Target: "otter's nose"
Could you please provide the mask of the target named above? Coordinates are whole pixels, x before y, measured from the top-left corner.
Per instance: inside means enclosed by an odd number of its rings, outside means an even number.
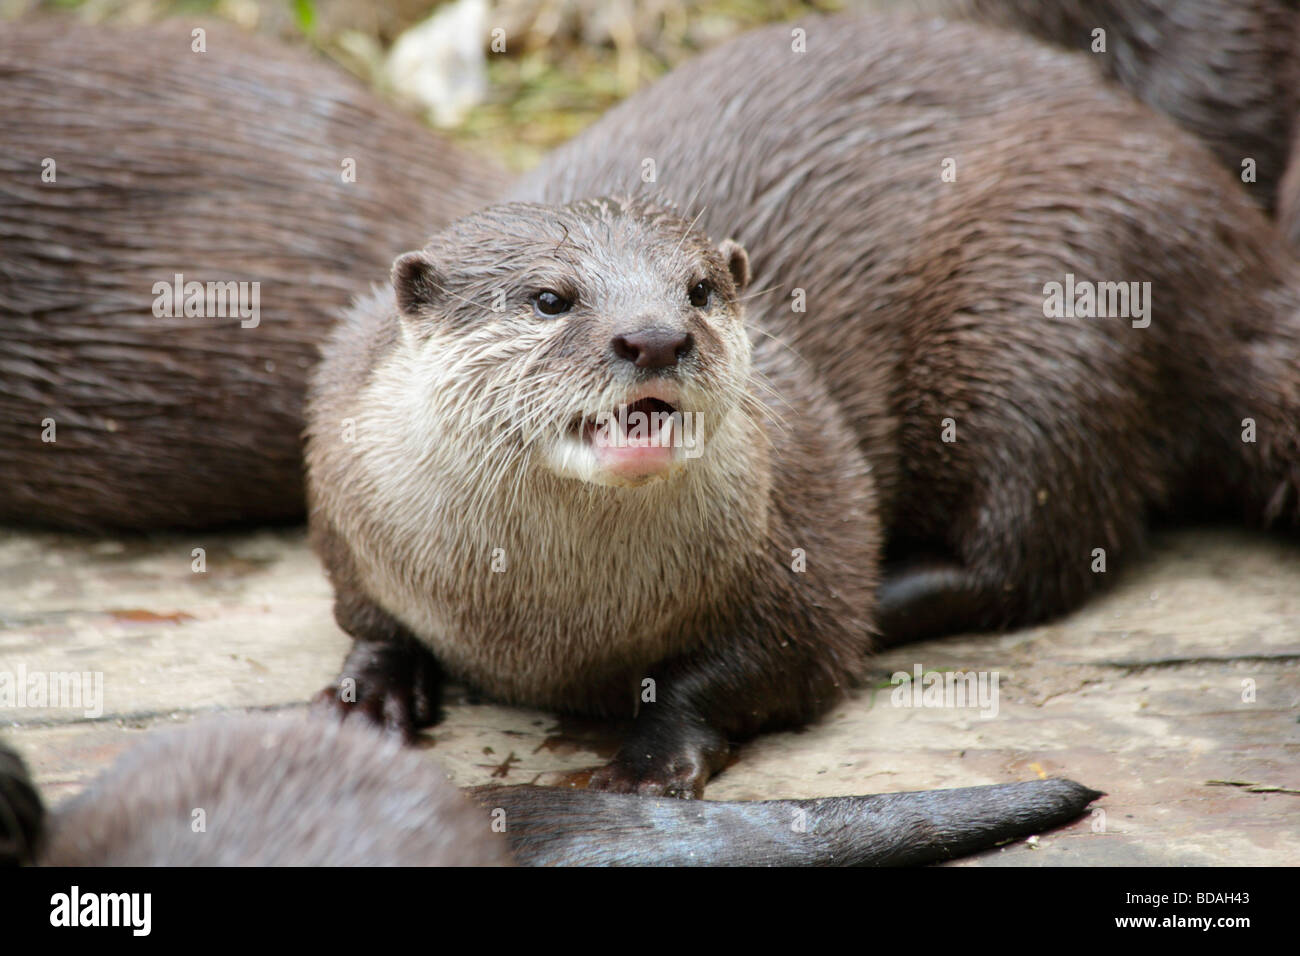
[[[620,358],[633,363],[638,368],[656,369],[674,366],[694,348],[693,336],[689,333],[662,328],[651,327],[628,333],[616,334],[611,341],[612,350]]]

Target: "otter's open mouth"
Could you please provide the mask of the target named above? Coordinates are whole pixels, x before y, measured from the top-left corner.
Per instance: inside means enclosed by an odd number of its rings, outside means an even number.
[[[672,403],[656,397],[646,397],[605,412],[580,418],[574,427],[583,444],[592,451],[600,469],[619,479],[634,480],[651,477],[663,473],[671,467],[676,457],[675,451],[681,444],[682,413]]]

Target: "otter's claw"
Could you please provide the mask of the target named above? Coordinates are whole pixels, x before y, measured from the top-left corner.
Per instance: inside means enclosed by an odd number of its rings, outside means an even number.
[[[339,678],[313,698],[313,712],[346,720],[360,720],[402,737],[408,743],[414,739],[418,730],[436,723],[440,716],[439,709],[442,674],[430,654],[417,644],[357,641],[345,662]]]

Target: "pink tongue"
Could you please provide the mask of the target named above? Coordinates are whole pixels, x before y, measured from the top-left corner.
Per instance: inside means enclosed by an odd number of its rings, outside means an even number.
[[[622,443],[625,447],[632,448],[646,448],[654,446],[657,442],[658,436],[657,432],[652,434],[645,431],[634,431],[621,436]]]
[[[673,462],[673,451],[670,441],[661,442],[658,428],[633,428],[627,433],[621,432],[617,421],[613,421],[607,427],[595,429],[591,444],[601,468],[622,478],[648,477],[666,470]]]
[[[629,444],[621,447],[594,445],[594,450],[601,467],[609,473],[625,478],[646,477],[657,474],[668,469],[673,459],[672,448],[640,444],[636,445]]]

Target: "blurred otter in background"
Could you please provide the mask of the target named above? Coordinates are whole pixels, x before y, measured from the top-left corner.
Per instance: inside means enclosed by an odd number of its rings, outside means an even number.
[[[438,226],[492,199],[505,181],[493,162],[467,155],[370,94],[342,71],[304,53],[218,25],[206,25],[206,52],[195,52],[188,22],[116,29],[53,20],[6,24],[0,31],[0,359],[0,521],[90,530],[208,527],[227,523],[299,520],[304,515],[301,434],[305,381],[335,315],[401,252]]]
[[[1249,194],[1266,210],[1274,210],[1279,181],[1287,166],[1296,113],[1300,103],[1300,14],[1293,0],[920,0],[923,9],[966,16],[980,22],[1016,29],[1071,50],[1083,51],[1100,71],[1198,137],[1241,182],[1244,160],[1254,161],[1254,181],[1244,183]],[[1097,48],[1096,30],[1104,30],[1104,50]]]

